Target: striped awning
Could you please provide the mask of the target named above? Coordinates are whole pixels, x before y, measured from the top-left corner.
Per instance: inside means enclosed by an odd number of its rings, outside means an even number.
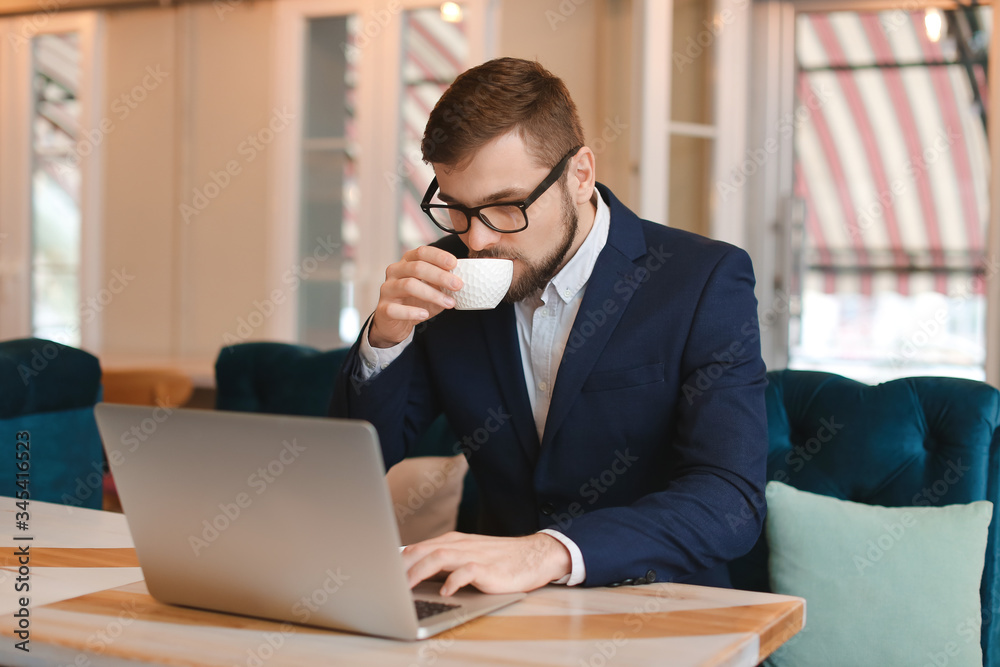
[[[420,142],[430,113],[437,101],[451,83],[466,67],[468,40],[465,23],[444,21],[437,7],[407,11],[404,24],[403,97],[402,109],[401,167],[398,171],[403,174],[399,218],[399,235],[403,251],[437,240],[442,234],[420,210],[419,205],[424,193],[434,176],[433,169],[421,160]]]
[[[944,12],[945,24],[939,42],[929,39],[924,11],[801,13],[797,19],[798,99],[792,123],[795,129],[795,192],[805,204],[804,289],[829,293],[892,291],[904,295],[929,291],[945,293],[982,293],[988,211],[989,158],[986,131],[986,66],[991,8],[983,7]]]

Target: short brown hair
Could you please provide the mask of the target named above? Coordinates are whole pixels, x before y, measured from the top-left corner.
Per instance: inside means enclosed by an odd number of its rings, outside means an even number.
[[[486,143],[515,130],[524,142],[530,155],[543,166],[554,166],[570,150],[585,143],[579,115],[564,83],[536,62],[515,58],[505,57],[492,60],[462,73],[439,99],[429,117],[421,144],[423,161],[454,167],[470,157]]]

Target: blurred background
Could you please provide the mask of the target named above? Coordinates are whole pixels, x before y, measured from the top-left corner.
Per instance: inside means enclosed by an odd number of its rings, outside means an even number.
[[[106,367],[171,366],[208,385],[220,347],[253,339],[297,342],[325,349],[349,345],[374,306],[386,267],[406,250],[439,237],[417,205],[433,174],[420,159],[419,142],[428,113],[449,83],[466,68],[501,54],[536,59],[566,82],[580,111],[600,180],[642,217],[741,245],[754,258],[764,357],[769,367],[825,369],[869,382],[914,375],[949,375],[1000,382],[1000,226],[991,203],[999,189],[991,165],[996,80],[991,67],[994,14],[991,4],[717,0],[470,0],[444,3],[413,0],[221,0],[148,2],[135,0],[0,0],[0,339],[35,335],[91,350]]]

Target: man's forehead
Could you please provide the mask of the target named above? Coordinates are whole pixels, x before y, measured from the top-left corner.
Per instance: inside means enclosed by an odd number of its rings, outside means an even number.
[[[499,158],[508,163],[513,162],[525,167],[545,167],[545,160],[530,149],[520,132],[515,129],[492,139],[461,156],[459,160],[454,163],[449,164],[430,162],[439,176],[443,173],[448,174],[457,171],[464,171],[480,162],[494,163]]]
[[[520,145],[487,145],[478,150],[471,158],[457,165],[431,164],[439,183],[442,199],[468,205],[526,197],[537,184],[539,177],[536,173],[544,169],[528,152],[520,141]]]

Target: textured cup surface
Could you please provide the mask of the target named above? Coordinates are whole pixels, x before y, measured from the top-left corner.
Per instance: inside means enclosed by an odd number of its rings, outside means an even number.
[[[507,259],[477,258],[475,259],[459,259],[453,273],[463,280],[463,288],[457,292],[443,290],[456,299],[455,308],[459,310],[481,310],[492,309],[501,302],[511,283],[513,272],[513,262]]]

